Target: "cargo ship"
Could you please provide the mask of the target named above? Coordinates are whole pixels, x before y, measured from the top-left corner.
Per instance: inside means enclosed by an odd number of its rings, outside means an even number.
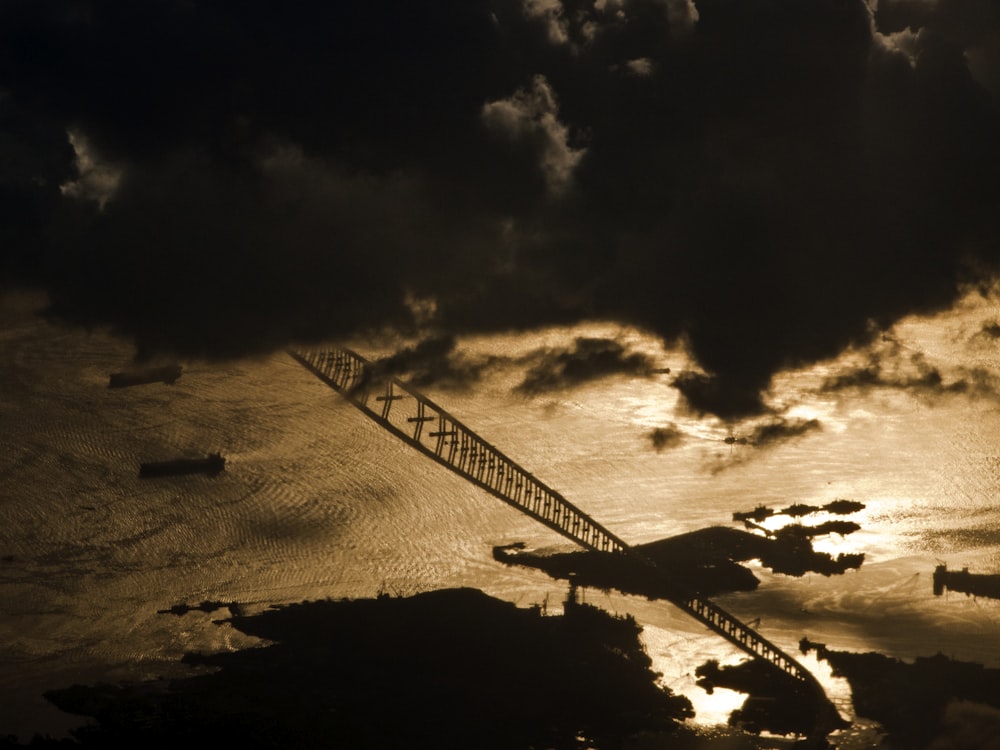
[[[225,459],[218,453],[211,453],[205,457],[197,458],[179,458],[171,460],[158,462],[145,462],[140,465],[139,476],[143,478],[150,478],[201,473],[211,475],[215,475],[224,470],[225,466]]]
[[[973,596],[983,596],[1000,599],[1000,574],[972,574],[966,567],[959,571],[948,571],[946,565],[942,564],[936,567],[933,576],[933,594],[939,596],[943,594],[945,590],[960,592]]]
[[[181,376],[182,367],[176,363],[168,365],[125,372],[112,373],[109,377],[108,388],[121,388],[157,382],[161,382],[171,385]]]

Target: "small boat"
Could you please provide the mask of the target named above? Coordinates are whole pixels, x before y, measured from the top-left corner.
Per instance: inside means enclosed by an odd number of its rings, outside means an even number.
[[[121,388],[157,382],[161,382],[171,385],[181,376],[182,368],[178,363],[163,366],[110,374],[108,388]]]
[[[206,457],[196,458],[179,458],[171,460],[158,462],[145,462],[140,465],[139,477],[144,478],[150,478],[201,473],[215,475],[224,470],[225,466],[225,458],[218,453],[210,453]]]
[[[772,516],[775,515],[776,511],[764,505],[758,505],[753,511],[747,512],[733,512],[733,521],[744,521],[751,520],[759,523]]]

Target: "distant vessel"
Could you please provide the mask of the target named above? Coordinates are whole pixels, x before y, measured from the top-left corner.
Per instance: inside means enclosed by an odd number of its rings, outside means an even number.
[[[933,593],[937,596],[943,595],[945,589],[964,593],[974,596],[983,596],[1000,599],[1000,574],[974,574],[969,572],[968,568],[964,568],[960,571],[948,571],[946,565],[942,564],[936,567],[933,576]]]
[[[733,521],[743,521],[752,520],[760,523],[776,513],[776,511],[764,505],[758,505],[753,511],[747,512],[734,512],[732,516]]]
[[[202,473],[214,475],[224,470],[226,460],[218,453],[212,453],[202,458],[179,458],[171,460],[158,462],[146,462],[141,464],[139,474],[140,478],[147,478]]]
[[[176,363],[168,365],[125,372],[111,373],[109,379],[109,388],[120,388],[156,382],[161,382],[171,385],[181,376],[182,367]]]

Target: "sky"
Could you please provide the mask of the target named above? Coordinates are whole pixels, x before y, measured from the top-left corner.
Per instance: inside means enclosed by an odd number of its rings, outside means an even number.
[[[992,0],[473,0],[295,2],[200,0],[5,0],[0,15],[0,289],[42,289],[56,318],[85,327],[106,326],[134,341],[139,357],[237,357],[353,335],[417,341],[407,352],[446,358],[455,336],[595,321],[630,324],[689,350],[693,366],[670,376],[691,410],[731,419],[767,412],[766,392],[775,375],[871,342],[902,317],[946,309],[971,288],[992,288],[1000,262],[1000,7]],[[571,355],[605,366],[656,367],[600,343],[582,342]]]

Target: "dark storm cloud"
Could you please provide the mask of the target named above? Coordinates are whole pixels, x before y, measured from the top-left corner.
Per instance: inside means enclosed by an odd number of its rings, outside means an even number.
[[[678,446],[683,440],[683,434],[673,423],[665,427],[658,427],[653,429],[648,436],[654,449],[659,452]]]
[[[444,334],[431,336],[411,345],[403,346],[392,354],[376,361],[375,366],[385,374],[404,377],[413,384],[419,386],[467,387],[481,380],[485,371],[513,367],[525,371],[523,379],[513,390],[521,395],[536,395],[573,387],[614,374],[623,374],[644,377],[670,370],[654,368],[653,362],[647,355],[629,351],[619,342],[608,338],[577,337],[571,346],[538,349],[514,358],[499,355],[485,356],[471,356],[458,350],[456,336]]]
[[[992,0],[879,0],[876,12],[877,24],[886,33],[899,34],[902,41],[921,33],[939,35],[962,47],[971,75],[996,97],[1000,98],[1000,6]]]
[[[754,427],[747,439],[750,444],[761,447],[770,446],[774,444],[787,441],[822,429],[821,423],[815,419],[798,419],[776,418]]]
[[[918,374],[900,375],[885,372],[877,358],[873,357],[867,365],[854,368],[830,377],[825,380],[821,390],[829,392],[851,388],[868,388],[877,387],[907,389],[918,388],[923,390],[930,389],[939,390],[943,388],[943,379],[938,370],[921,362]]]
[[[622,344],[611,339],[602,338],[578,337],[571,348],[549,349],[537,351],[525,358],[532,364],[524,379],[514,390],[526,394],[536,394],[575,386],[614,374],[649,376],[656,372],[652,360],[646,355],[635,352],[628,352]]]
[[[10,0],[0,7],[0,114],[2,282],[44,286],[63,319],[113,326],[136,339],[139,349],[222,357],[391,327],[413,335],[425,322],[449,335],[601,318],[634,324],[687,345],[706,375],[680,377],[678,385],[697,409],[734,417],[761,411],[763,392],[775,372],[836,354],[905,314],[939,309],[952,301],[963,278],[996,272],[1000,145],[989,34],[997,29],[990,4],[886,0],[876,19],[894,33],[884,36],[862,0],[437,0],[427,3],[307,0],[290,6],[262,0],[56,0]]]
[[[727,416],[749,414],[765,411],[765,407],[762,393],[756,388],[733,388],[716,375],[688,370],[679,373],[670,384],[681,393],[689,410],[697,413],[714,412]]]
[[[899,347],[892,347],[889,352],[870,355],[867,362],[826,378],[820,389],[826,393],[852,389],[863,389],[880,388],[901,390],[924,396],[933,397],[951,394],[965,394],[979,398],[1000,398],[1000,384],[996,375],[982,368],[958,368],[957,376],[948,379],[919,352],[905,355]]]
[[[472,362],[465,359],[456,352],[456,339],[452,336],[444,335],[425,339],[412,346],[404,347],[390,356],[377,360],[374,367],[385,373],[396,376],[406,376],[409,382],[417,386],[440,385],[448,387],[468,387],[481,379],[483,371],[498,361],[496,358],[487,358],[480,361]]]
[[[991,321],[983,324],[979,332],[979,335],[990,339],[1000,339],[1000,324],[996,321]]]
[[[771,416],[745,426],[749,429],[731,434],[719,441],[728,447],[728,451],[714,451],[706,465],[707,470],[714,475],[744,465],[758,457],[757,449],[766,450],[821,431],[824,427],[818,419],[793,418],[778,416]]]

